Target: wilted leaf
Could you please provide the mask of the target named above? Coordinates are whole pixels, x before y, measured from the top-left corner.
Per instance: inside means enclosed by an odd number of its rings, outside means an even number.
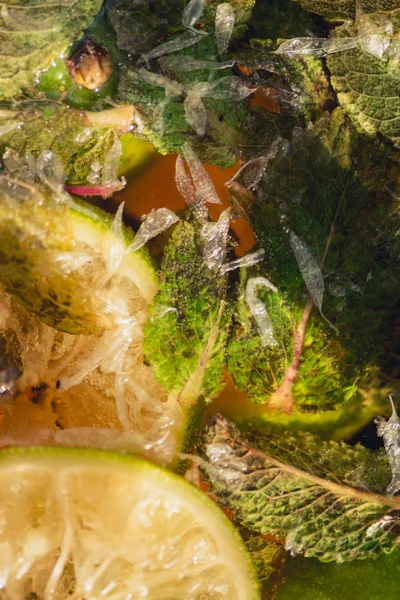
[[[102,0],[66,0],[61,3],[50,4],[35,0],[27,0],[18,3],[13,0],[3,0],[0,18],[2,57],[0,68],[0,99],[7,99],[17,95],[33,86],[37,75],[39,71],[48,67],[54,59],[58,58],[71,43],[80,37],[81,33],[94,19],[102,4]]]
[[[248,441],[222,416],[218,415],[209,424],[205,432],[202,450],[210,463],[207,473],[212,485],[211,489],[222,505],[232,511],[234,519],[249,529],[285,540],[285,549],[310,557],[316,557],[325,562],[332,561],[340,562],[375,557],[382,552],[391,552],[396,545],[400,527],[400,499],[383,493],[391,476],[386,455],[380,451],[372,452],[361,446],[353,447],[325,441],[308,435],[298,436],[268,434],[264,438],[258,431]]]

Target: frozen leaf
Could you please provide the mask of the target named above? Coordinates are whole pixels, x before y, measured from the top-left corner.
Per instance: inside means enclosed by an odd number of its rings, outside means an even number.
[[[357,5],[359,6],[358,0],[293,0],[300,4],[302,8],[310,12],[318,14],[323,16],[330,21],[336,21],[354,19],[357,15]],[[362,9],[367,14],[376,12],[380,10],[385,11],[391,11],[398,8],[398,0],[362,0]]]
[[[375,557],[384,552],[390,552],[396,547],[400,525],[400,504],[397,498],[385,494],[385,488],[390,477],[387,459],[381,451],[373,452],[363,447],[323,441],[315,436],[252,432],[246,438],[221,415],[217,415],[207,426],[202,450],[212,467],[207,474],[211,482],[211,490],[221,504],[233,512],[233,519],[253,531],[285,540],[285,548],[293,554],[303,554],[307,557],[315,557],[324,562],[333,561],[342,562]]]
[[[208,34],[202,30],[197,31],[189,30],[179,36],[160,45],[154,48],[148,52],[142,55],[139,62],[144,62],[149,63],[149,61],[164,55],[178,51],[196,44]]]
[[[53,152],[44,150],[38,157],[36,161],[36,173],[40,180],[45,184],[61,199],[63,198],[64,192],[65,175],[63,166],[57,155],[53,154]]]
[[[190,1],[185,8],[183,12],[182,19],[182,23],[184,27],[191,29],[198,21],[202,15],[204,10],[205,4],[205,0],[190,0]]]
[[[256,91],[247,82],[236,76],[227,76],[219,79],[215,82],[204,87],[201,95],[204,97],[209,97],[214,99],[227,100],[238,102],[243,100]]]
[[[386,453],[392,472],[392,480],[387,489],[388,494],[396,494],[400,489],[400,421],[395,409],[392,397],[389,398],[392,406],[392,416],[386,421],[384,418],[380,417],[376,420],[377,426],[377,434],[383,438]]]
[[[148,241],[166,230],[179,221],[179,217],[172,211],[166,208],[160,208],[148,214],[145,218],[138,231],[132,244],[127,248],[126,252],[136,251],[143,247]]]
[[[332,84],[338,96],[339,103],[355,124],[357,129],[370,136],[379,133],[393,141],[395,145],[400,145],[400,118],[398,46],[398,34],[400,30],[397,18],[397,11],[393,12],[378,12],[371,14],[361,14],[357,19],[355,25],[344,25],[337,30],[338,38],[358,36],[358,47],[329,57],[328,62]]]
[[[276,346],[277,342],[274,336],[273,326],[267,310],[263,302],[257,297],[256,290],[261,287],[264,287],[273,292],[277,292],[277,288],[268,280],[262,277],[258,277],[249,279],[246,286],[245,299],[251,314],[256,322],[260,337],[264,346]]]
[[[297,56],[306,55],[321,58],[334,53],[340,52],[357,47],[358,43],[358,38],[354,37],[353,38],[347,37],[336,39],[330,39],[306,37],[304,38],[297,38],[285,41],[280,45],[276,51],[279,54],[285,54],[291,56]]]
[[[153,73],[143,68],[139,69],[139,74],[143,80],[148,83],[164,88],[166,96],[178,96],[182,94],[184,90],[183,85],[178,82],[171,79],[161,74],[157,73]]]
[[[222,62],[214,61],[205,59],[201,60],[189,56],[177,55],[172,55],[170,56],[162,57],[159,61],[164,71],[170,70],[180,72],[189,72],[199,70],[205,70],[216,71],[231,68],[235,65],[233,60],[229,60]]]
[[[0,99],[7,99],[19,95],[23,91],[28,91],[35,86],[37,74],[40,70],[45,69],[68,48],[71,43],[80,37],[81,33],[94,19],[102,4],[102,0],[67,0],[57,4],[42,4],[32,0],[17,3],[13,0],[3,0],[0,18],[0,26],[2,33],[2,59],[0,69]]]
[[[188,207],[192,209],[198,202],[195,188],[185,168],[184,162],[181,156],[182,155],[178,155],[176,160],[175,177],[175,181],[179,192],[184,199]]]
[[[196,196],[199,201],[216,204],[220,204],[221,202],[217,194],[213,183],[210,176],[207,172],[203,165],[191,146],[186,142],[182,147],[182,153],[188,165],[192,178],[196,192]]]
[[[261,249],[237,259],[232,261],[228,263],[223,264],[221,268],[221,272],[224,273],[240,268],[244,267],[248,267],[256,264],[263,260],[265,254],[265,250]]]
[[[219,54],[221,57],[226,54],[235,24],[235,12],[233,6],[228,3],[222,3],[217,6],[215,21],[215,34],[216,36]]]
[[[151,316],[145,328],[145,336],[143,344],[146,359],[151,365],[158,380],[165,389],[177,396],[182,406],[192,406],[202,399],[208,401],[220,392],[223,386],[224,355],[229,323],[229,314],[226,308],[227,278],[216,271],[205,267],[203,257],[204,244],[195,226],[187,221],[181,221],[174,230],[165,249],[161,267],[163,274],[159,292],[151,309]],[[162,318],[158,318],[160,305],[172,308]]]
[[[200,137],[205,136],[208,119],[208,114],[201,97],[195,88],[188,91],[184,104],[185,117],[188,124],[196,133]]]
[[[325,285],[321,269],[316,260],[307,246],[292,230],[289,235],[290,237],[290,244],[310,295],[314,303],[321,312],[322,306]]]
[[[203,259],[206,266],[211,270],[219,269],[222,265],[226,257],[227,251],[227,242],[230,223],[230,209],[226,209],[221,213],[217,222],[208,222],[203,225],[201,229],[200,234],[203,244]]]

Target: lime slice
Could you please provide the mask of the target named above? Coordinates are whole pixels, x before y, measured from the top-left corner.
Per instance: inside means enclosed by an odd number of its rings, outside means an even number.
[[[143,309],[157,291],[157,275],[150,259],[145,251],[126,252],[134,235],[119,222],[115,222],[103,211],[95,209],[86,203],[61,198],[50,188],[43,185],[26,183],[2,176],[0,180],[0,281],[10,293],[14,294],[28,311],[39,316],[42,321],[54,328],[73,334],[91,334],[114,328],[116,314],[128,312],[132,315]]]
[[[137,457],[102,451],[36,447],[32,448],[7,450],[0,453],[0,512],[2,525],[0,531],[0,599],[25,600],[34,598],[38,600],[140,600],[255,600],[260,598],[257,580],[251,561],[238,534],[224,514],[203,494],[182,479]]]
[[[132,252],[129,247],[134,238],[133,232],[123,226],[120,212],[114,219],[102,211],[68,196],[51,182],[49,186],[0,177],[0,326],[22,374],[14,385],[20,396],[2,404],[0,412],[0,435],[9,437],[0,443],[83,445],[143,452],[163,464],[169,463],[175,456],[183,420],[177,400],[171,398],[157,382],[149,366],[145,363],[142,349],[143,327],[148,317],[148,305],[158,288],[157,274],[149,255],[143,250]]]

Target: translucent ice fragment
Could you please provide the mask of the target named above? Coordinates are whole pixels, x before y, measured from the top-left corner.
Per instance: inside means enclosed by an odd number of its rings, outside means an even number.
[[[267,279],[263,277],[258,277],[256,278],[250,278],[247,283],[245,295],[245,299],[251,313],[257,325],[258,331],[264,346],[269,346],[273,347],[277,345],[277,342],[274,336],[274,332],[272,322],[264,303],[260,300],[256,294],[256,288],[263,287],[277,293],[277,288]]]
[[[184,102],[185,117],[187,123],[196,133],[199,137],[203,137],[205,134],[208,120],[207,111],[200,96],[195,88],[189,90],[186,98]]]
[[[389,397],[392,407],[392,416],[386,421],[383,417],[379,417],[376,420],[378,437],[379,436],[383,437],[384,445],[386,453],[392,473],[392,480],[387,489],[388,494],[396,494],[400,489],[400,421],[395,409],[392,397],[390,395]]]
[[[216,13],[215,24],[215,33],[218,47],[219,55],[224,56],[227,51],[235,23],[235,12],[232,5],[229,3],[223,3],[218,5]]]
[[[390,17],[384,14],[376,14],[372,16],[364,14],[360,14],[357,20],[359,42],[359,46],[362,51],[377,57],[378,58],[382,58],[384,53],[388,48],[393,34],[393,25]]]
[[[204,10],[205,4],[205,0],[190,0],[189,5],[188,3],[183,12],[182,19],[182,23],[184,27],[191,29],[198,21],[202,15]]]
[[[177,70],[183,72],[198,70],[221,70],[233,67],[235,61],[229,60],[221,62],[210,60],[199,60],[189,56],[173,55],[162,57],[160,61],[161,66],[164,71],[172,70],[175,71]]]
[[[248,267],[258,263],[263,260],[265,253],[266,252],[262,249],[254,252],[246,255],[230,262],[230,263],[223,264],[220,271],[224,274],[227,272],[237,269],[237,268]]]
[[[138,62],[141,63],[146,62],[147,65],[151,60],[170,53],[178,51],[184,48],[189,47],[195,44],[208,34],[208,33],[202,30],[197,31],[189,30],[175,38],[158,46],[147,53],[141,56]]]
[[[294,254],[308,291],[316,307],[321,311],[325,286],[324,279],[322,272],[316,260],[308,246],[292,231],[290,233],[290,244]]]
[[[216,99],[236,101],[240,101],[246,98],[254,92],[256,88],[252,88],[247,82],[236,76],[226,76],[209,85],[208,89],[205,89],[203,93],[203,97],[210,97]]]
[[[64,189],[65,175],[63,166],[60,159],[52,152],[48,150],[44,150],[39,156],[36,161],[36,173],[40,180],[48,186],[58,197],[60,199],[64,198]]]
[[[201,237],[204,243],[203,254],[204,264],[210,269],[220,268],[225,260],[227,252],[227,241],[230,222],[230,209],[227,209],[222,212],[217,222],[208,222],[204,224],[201,230]]]
[[[213,183],[210,176],[205,169],[200,160],[188,142],[186,142],[182,147],[182,153],[188,165],[192,178],[196,192],[197,199],[202,201],[216,204],[220,204],[221,202],[217,194]]]
[[[160,208],[148,214],[142,224],[141,224],[133,242],[126,250],[126,253],[139,250],[141,248],[151,239],[165,231],[174,224],[179,221],[179,217],[172,211],[166,208]]]
[[[208,211],[204,204],[203,200],[197,196],[196,191],[191,179],[186,170],[182,157],[179,154],[176,161],[175,178],[178,191],[184,199],[188,207],[196,216],[200,222],[206,222],[208,215]]]
[[[142,80],[153,85],[164,88],[166,96],[178,96],[182,94],[184,90],[183,85],[178,82],[173,80],[166,76],[158,73],[153,73],[143,68],[139,69],[139,74]]]
[[[330,54],[340,52],[357,47],[358,41],[358,37],[345,37],[338,39],[332,39],[308,37],[303,37],[301,38],[296,38],[283,42],[276,51],[277,54],[285,54],[293,56],[309,55],[318,58],[324,57]]]

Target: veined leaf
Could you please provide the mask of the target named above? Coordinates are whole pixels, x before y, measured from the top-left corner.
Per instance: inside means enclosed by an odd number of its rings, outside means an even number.
[[[357,0],[292,0],[299,3],[303,9],[323,16],[328,19],[333,21],[338,20],[353,19],[356,15]],[[398,4],[397,0],[360,0],[361,8],[367,13],[372,13],[378,11],[389,11],[398,8]]]
[[[218,273],[218,268],[209,268],[205,263],[203,257],[203,242],[195,225],[184,220],[176,226],[166,247],[161,267],[162,275],[159,292],[151,309],[150,319],[145,328],[144,349],[146,358],[153,368],[158,381],[169,391],[177,395],[182,404],[188,406],[195,404],[198,398],[202,397],[208,402],[223,388],[223,376],[224,354],[229,320],[226,306],[227,276]]]
[[[217,415],[205,430],[203,450],[210,464],[207,473],[212,485],[211,490],[222,504],[232,511],[234,519],[249,529],[284,539],[287,550],[324,561],[347,561],[378,556],[382,552],[390,552],[395,548],[400,528],[400,500],[383,492],[391,478],[389,466],[383,451],[372,452],[361,446],[352,447],[332,442],[326,442],[309,435],[294,437],[287,434],[261,436],[258,431],[248,441],[223,416]]]
[[[337,36],[351,36],[360,35],[360,47],[328,56],[327,62],[331,75],[331,82],[338,96],[339,103],[355,124],[358,130],[370,136],[374,136],[379,133],[393,141],[396,146],[400,146],[400,88],[399,71],[400,67],[398,58],[399,44],[398,35],[400,31],[400,9],[396,1],[392,7],[397,9],[390,13],[377,13],[370,15],[372,30],[365,35],[366,41],[363,46],[363,38],[357,26],[343,26],[337,31]],[[387,37],[387,41],[383,45],[383,39],[379,29],[382,18],[394,34]],[[376,20],[377,33],[374,38],[373,24]]]
[[[118,145],[119,138],[117,128],[105,125],[92,125],[86,115],[79,111],[57,106],[53,104],[49,104],[34,108],[17,111],[4,111],[0,116],[0,151],[1,155],[7,149],[11,149],[22,157],[31,156],[36,159],[44,151],[52,151],[58,158],[64,167],[66,178],[69,184],[93,184],[102,182],[102,171],[111,168],[111,155],[114,146]],[[118,176],[118,156],[116,156],[113,180]],[[101,113],[96,113],[98,118]]]
[[[400,282],[400,248],[396,238],[397,222],[395,215],[390,216],[397,206],[382,184],[391,176],[383,145],[376,159],[374,176],[368,171],[374,148],[357,148],[357,164],[352,164],[352,149],[357,140],[342,113],[338,110],[317,123],[312,131],[295,134],[289,154],[280,154],[270,162],[263,179],[258,200],[252,207],[252,220],[259,241],[266,252],[264,273],[279,291],[264,297],[278,344],[274,347],[263,348],[250,315],[240,303],[237,315],[237,326],[228,351],[228,364],[237,385],[253,399],[290,412],[295,404],[323,410],[341,404],[355,393],[369,372],[379,366],[383,347],[391,339]],[[324,295],[317,298],[322,307],[323,315],[317,313],[310,292],[310,282],[305,281],[291,243],[291,231],[296,234],[320,266],[324,281]],[[325,315],[338,331],[334,332],[324,320]],[[246,280],[252,273],[242,278],[242,291]]]
[[[58,58],[62,53],[75,39],[79,38],[81,33],[92,21],[101,7],[102,0],[65,0],[61,3],[48,3],[37,0],[28,0],[17,2],[13,0],[4,0],[0,16],[1,40],[2,44],[0,70],[0,99],[12,98],[33,85],[39,71],[48,67],[54,59]]]

